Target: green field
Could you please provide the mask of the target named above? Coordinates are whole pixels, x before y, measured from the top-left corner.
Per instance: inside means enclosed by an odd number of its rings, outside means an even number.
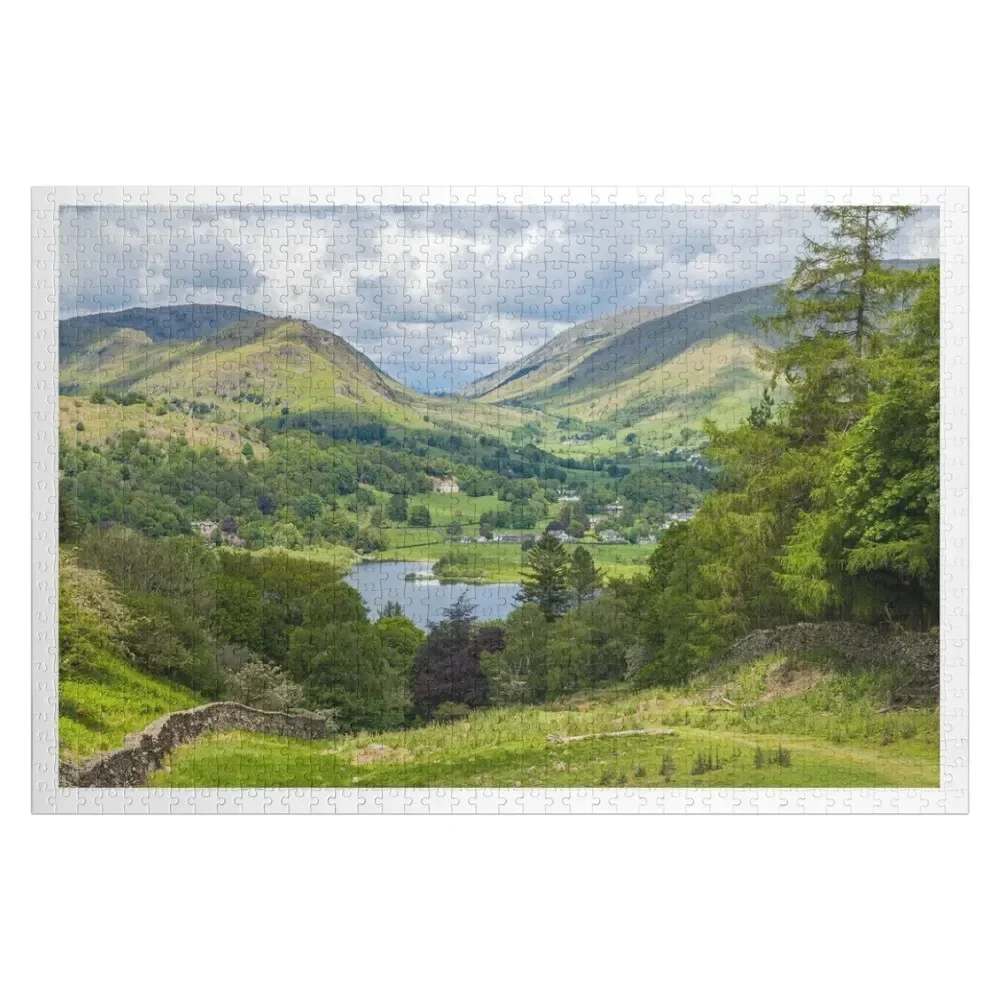
[[[937,708],[930,705],[885,713],[887,695],[902,682],[897,671],[845,667],[834,658],[814,655],[794,663],[774,656],[741,667],[723,666],[685,689],[604,690],[541,706],[479,710],[460,722],[378,734],[361,733],[333,740],[309,742],[240,733],[215,734],[177,751],[151,782],[155,786],[478,787],[562,786],[717,787],[936,787],[939,782],[939,721]],[[593,736],[573,742],[555,742],[551,737]]]
[[[405,531],[386,533],[388,548],[372,555],[375,561],[420,561],[433,563],[449,552],[457,552],[469,557],[471,565],[469,578],[484,582],[521,582],[526,554],[518,543],[469,543],[461,544],[448,541],[443,531],[432,529],[406,529]],[[599,544],[588,538],[584,543],[592,554],[596,565],[610,578],[628,579],[643,570],[655,545]],[[568,543],[567,548],[573,549],[573,543]]]

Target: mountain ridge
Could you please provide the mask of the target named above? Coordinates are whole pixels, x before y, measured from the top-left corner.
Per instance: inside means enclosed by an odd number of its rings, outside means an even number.
[[[536,349],[467,385],[462,392],[470,399],[539,411],[563,419],[655,430],[658,436],[668,437],[667,424],[671,421],[694,423],[707,416],[725,423],[740,419],[766,383],[756,364],[760,351],[778,346],[782,338],[768,331],[758,322],[780,311],[776,294],[784,283],[775,282],[704,299],[664,306],[635,307],[569,327]],[[909,270],[937,264],[934,260],[893,259],[883,262],[888,268]]]

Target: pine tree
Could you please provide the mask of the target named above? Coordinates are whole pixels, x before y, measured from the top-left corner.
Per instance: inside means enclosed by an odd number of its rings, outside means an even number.
[[[868,385],[863,358],[878,351],[888,315],[915,284],[914,273],[886,267],[882,259],[887,245],[897,231],[895,224],[913,215],[915,209],[907,207],[847,206],[815,209],[817,216],[829,225],[829,240],[806,239],[790,280],[775,295],[782,312],[763,323],[765,327],[786,339],[771,357],[772,387],[785,380],[791,389],[790,423],[800,440],[819,442],[830,431],[844,431],[862,416]],[[764,412],[753,414],[759,421]]]
[[[574,551],[568,570],[567,580],[577,608],[581,607],[583,603],[591,598],[603,586],[603,573],[596,568],[592,555],[589,550],[583,546],[578,546]]]
[[[570,601],[568,582],[569,557],[563,545],[553,535],[546,533],[529,551],[526,558],[527,565],[521,591],[516,595],[519,601],[538,604],[547,620],[552,620],[566,612]]]
[[[819,335],[847,338],[852,342],[856,353],[862,354],[875,334],[877,321],[899,298],[901,275],[886,268],[882,260],[886,245],[898,230],[894,224],[912,216],[916,210],[910,207],[846,206],[814,209],[819,218],[830,224],[830,238],[827,242],[806,238],[803,253],[797,260],[792,277],[776,296],[785,311],[768,324],[778,331],[800,333],[810,327]]]

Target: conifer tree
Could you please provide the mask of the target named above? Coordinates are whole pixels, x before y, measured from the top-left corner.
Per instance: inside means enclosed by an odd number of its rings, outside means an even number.
[[[850,339],[856,353],[863,354],[875,333],[877,320],[893,307],[900,294],[900,275],[885,267],[883,259],[886,245],[898,231],[895,224],[912,216],[916,210],[912,207],[845,206],[814,209],[816,215],[831,226],[828,241],[806,238],[791,279],[776,295],[784,313],[769,322],[779,332],[802,332],[811,328],[820,336]]]
[[[897,231],[897,224],[915,213],[912,207],[844,206],[815,208],[817,217],[830,226],[827,240],[806,238],[791,278],[775,295],[782,312],[764,322],[764,326],[784,339],[771,358],[772,388],[784,380],[791,390],[790,429],[801,441],[819,443],[829,431],[844,431],[862,415],[868,383],[863,357],[877,352],[889,312],[899,307],[902,298],[915,282],[914,273],[886,267],[883,259],[887,246]]]
[[[569,557],[563,545],[551,534],[545,533],[527,554],[522,588],[516,597],[521,602],[538,604],[547,620],[552,620],[566,612],[570,601],[568,579]]]
[[[603,573],[596,568],[591,553],[583,546],[578,546],[574,551],[569,565],[567,577],[569,587],[575,602],[578,609],[597,592],[603,584]]]

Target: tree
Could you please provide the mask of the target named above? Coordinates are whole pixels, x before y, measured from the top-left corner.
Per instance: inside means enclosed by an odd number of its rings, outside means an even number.
[[[432,625],[426,640],[416,653],[413,662],[413,700],[415,711],[424,718],[429,718],[436,707],[446,701],[476,707],[488,704],[488,683],[479,661],[481,651],[474,642],[475,607],[464,594],[444,614],[444,618]]]
[[[603,573],[596,568],[591,552],[585,546],[577,546],[573,553],[567,573],[567,583],[575,601],[576,607],[580,608],[582,604],[594,596],[603,584]]]
[[[382,657],[388,662],[394,676],[403,680],[409,690],[415,654],[425,640],[424,632],[401,613],[385,615],[388,604],[375,624],[375,630],[381,644]]]
[[[894,224],[912,216],[917,210],[911,207],[862,206],[815,207],[815,214],[830,225],[830,239],[826,242],[805,237],[803,254],[798,257],[791,279],[776,295],[785,312],[769,322],[773,328],[793,331],[798,341],[810,327],[821,337],[849,338],[858,354],[863,353],[877,332],[877,321],[894,306],[899,297],[901,275],[886,268],[882,260],[886,245],[898,230]]]
[[[815,494],[813,508],[800,516],[779,561],[778,582],[799,610],[814,615],[838,609],[866,619],[885,618],[919,628],[936,624],[938,615],[940,482],[939,451],[939,284],[937,269],[922,274],[923,288],[901,325],[899,338],[866,364],[871,384],[866,413],[836,444],[827,484]]]
[[[252,656],[232,673],[228,680],[228,694],[232,699],[249,706],[267,711],[286,711],[303,706],[304,696],[302,687],[291,679],[289,675],[274,664]]]
[[[650,562],[649,585],[639,599],[638,645],[629,651],[630,669],[640,682],[677,682],[722,652],[737,635],[807,617],[904,622],[914,628],[932,625],[937,615],[939,486],[938,423],[938,268],[892,269],[881,260],[896,222],[910,212],[863,207],[818,211],[832,227],[829,242],[810,241],[781,297],[785,311],[768,323],[785,338],[771,359],[772,386],[740,426],[727,432],[706,421],[707,454],[717,470],[716,487],[693,520],[665,532]]]
[[[538,604],[547,620],[552,620],[567,611],[570,600],[567,578],[569,558],[564,547],[553,534],[545,533],[527,554],[522,587],[516,598],[521,602]]]
[[[303,541],[302,536],[297,527],[289,522],[279,522],[273,527],[270,537],[270,544],[280,548],[297,549],[302,547]]]
[[[317,494],[306,494],[298,499],[296,505],[296,509],[299,516],[304,519],[312,519],[317,517],[323,512],[323,501]]]
[[[402,495],[396,494],[391,496],[388,504],[387,511],[389,518],[395,522],[399,523],[406,522],[408,515],[408,503],[406,497]]]
[[[828,241],[806,238],[802,255],[797,258],[792,277],[775,295],[782,312],[762,324],[787,339],[774,353],[770,363],[773,389],[782,379],[791,386],[791,418],[800,435],[808,441],[821,440],[829,430],[844,430],[860,418],[867,390],[867,376],[862,357],[878,352],[889,314],[918,280],[914,272],[887,268],[881,258],[896,229],[894,224],[911,216],[916,210],[908,207],[848,206],[815,209],[817,216],[831,227]],[[765,399],[752,417],[756,423],[768,416],[769,405]]]
[[[545,692],[547,668],[546,639],[548,624],[538,604],[526,604],[514,610],[507,620],[505,630],[505,642],[502,651],[483,654],[481,661],[484,672],[489,679],[491,704],[500,705],[525,703]]]
[[[432,521],[429,509],[423,505],[417,505],[409,509],[408,524],[412,527],[427,528],[431,527]]]
[[[463,530],[463,525],[460,520],[454,519],[446,526],[446,533],[449,538],[453,540],[457,539],[462,536]]]

